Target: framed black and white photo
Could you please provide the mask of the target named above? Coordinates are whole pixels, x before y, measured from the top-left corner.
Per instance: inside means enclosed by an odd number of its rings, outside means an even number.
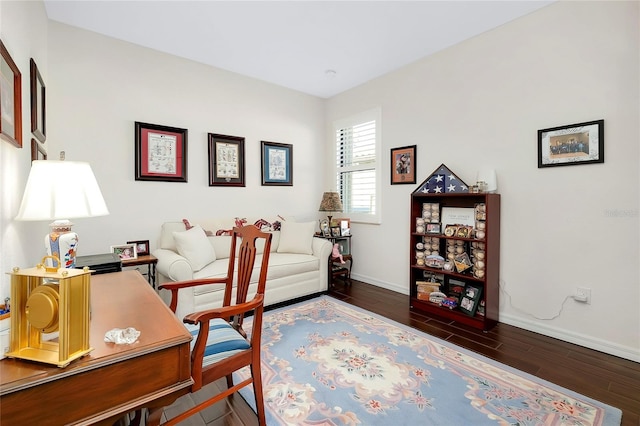
[[[244,159],[245,153],[245,138],[241,137],[208,133],[208,140],[209,164],[209,186],[226,186],[245,187],[245,163]]]
[[[292,154],[293,146],[289,144],[261,141],[261,160],[262,186],[293,186]]]
[[[559,166],[587,164],[604,162],[604,120],[598,120],[538,130],[538,168]]]

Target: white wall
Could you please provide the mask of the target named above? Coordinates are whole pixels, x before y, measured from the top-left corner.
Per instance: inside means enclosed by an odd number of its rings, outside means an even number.
[[[35,262],[40,260],[42,253],[33,249],[43,247],[43,236],[47,230],[46,223],[41,232],[32,228],[28,223],[14,221],[20,202],[29,171],[31,158],[30,95],[30,58],[34,59],[43,78],[46,82],[48,74],[47,31],[48,22],[43,2],[0,1],[0,37],[15,63],[21,73],[22,85],[22,125],[23,147],[18,148],[4,140],[0,140],[0,297],[3,303],[5,297],[9,295],[10,277],[6,274],[15,266],[35,266]]]
[[[388,166],[383,177],[382,222],[380,226],[352,224],[355,277],[408,294],[409,271],[410,193],[442,163],[468,183],[474,183],[477,170],[488,165],[498,171],[498,192],[502,193],[500,321],[640,361],[640,346],[639,213],[639,34],[638,2],[560,2],[330,99],[327,103],[327,123],[378,105],[382,108],[383,165],[389,164],[389,148],[417,144],[418,184],[389,186]],[[605,164],[537,169],[537,130],[599,119],[605,119]],[[580,285],[592,289],[592,302],[590,306],[565,299]]]
[[[304,94],[55,22],[49,22],[49,50],[50,66],[48,107],[51,155],[64,149],[68,160],[90,161],[111,213],[107,217],[76,220],[81,254],[107,252],[111,244],[122,244],[129,240],[149,239],[153,250],[162,222],[185,219],[195,220],[209,217],[264,216],[268,219],[277,215],[292,216],[299,220],[316,220],[322,191],[323,172],[322,145],[325,138],[322,99]],[[188,129],[188,183],[134,181],[134,121]],[[245,137],[246,188],[208,187],[208,132]],[[260,140],[293,144],[293,187],[261,187]]]
[[[292,215],[302,220],[315,219],[321,191],[334,187],[326,168],[331,142],[325,132],[332,121],[377,106],[382,106],[383,165],[389,163],[389,148],[418,144],[418,184],[443,162],[470,184],[481,165],[496,168],[502,200],[501,321],[640,361],[639,204],[639,39],[637,2],[561,2],[326,101],[46,20],[42,2],[1,1],[0,6],[0,36],[23,73],[23,150],[0,141],[1,239],[0,271],[9,271],[12,266],[33,266],[41,256],[42,235],[48,231],[47,224],[13,222],[30,167],[28,89],[29,57],[36,59],[47,88],[47,147],[51,159],[64,149],[68,159],[91,162],[111,212],[110,217],[76,220],[81,239],[80,254],[105,252],[109,246],[131,239],[150,239],[153,246],[163,220],[262,213]],[[382,225],[353,224],[354,277],[408,294],[409,198],[416,185],[390,185],[387,167],[383,176]],[[189,128],[189,183],[135,182],[133,121]],[[537,129],[604,118],[606,159],[604,164],[537,169],[536,133]],[[207,187],[207,132],[246,137],[247,188]],[[278,188],[260,186],[260,139],[294,144],[294,187]],[[592,288],[592,305],[584,305],[565,298],[579,285]],[[1,298],[8,294],[8,276],[1,272]]]

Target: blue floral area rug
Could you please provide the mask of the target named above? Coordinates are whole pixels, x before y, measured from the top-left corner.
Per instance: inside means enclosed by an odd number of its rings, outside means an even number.
[[[264,318],[262,356],[263,387],[268,425],[513,425],[620,425],[622,411],[496,362],[419,331],[323,295],[319,298],[265,313]],[[240,393],[255,410],[255,401],[252,388],[248,386]],[[249,369],[236,373],[237,379],[249,377]],[[251,330],[251,317],[245,320],[245,330]]]

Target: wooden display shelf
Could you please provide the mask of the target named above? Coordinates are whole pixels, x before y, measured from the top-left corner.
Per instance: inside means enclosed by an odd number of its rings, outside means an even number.
[[[437,305],[428,301],[410,297],[410,308],[426,313],[436,315],[446,320],[453,320],[470,326],[476,328],[488,330],[497,324],[497,320],[487,319],[483,316],[478,314],[471,316],[468,315],[459,310],[449,308]]]
[[[429,193],[415,192],[411,194],[410,245],[410,309],[454,321],[487,331],[498,323],[499,301],[500,220],[500,195],[491,193]],[[465,252],[472,258],[471,247],[473,242],[482,244],[485,258],[481,258],[484,265],[481,278],[472,274],[472,269],[461,273],[457,271],[417,264],[416,259],[417,244],[421,242],[425,244],[430,240],[438,242],[432,251],[438,251],[440,256],[447,258],[447,240],[464,243]],[[470,237],[444,234],[445,223],[428,221],[423,215],[424,204],[437,205],[440,222],[443,218],[443,208],[473,209],[480,204],[484,204],[484,219],[478,219],[475,209],[473,214],[474,228],[480,220],[483,226],[484,235],[480,238],[474,238],[475,232]],[[471,289],[476,286],[482,293],[474,302],[473,309],[468,313],[459,306],[451,309],[417,297],[417,283],[428,279],[430,275],[438,276],[437,282],[441,284],[440,291],[453,298],[451,287],[459,285],[451,281],[460,281],[464,289]],[[442,231],[437,233],[416,232],[417,218],[424,218],[426,223],[439,223]],[[484,316],[475,312],[480,303],[484,304]],[[425,257],[429,254],[425,251]]]

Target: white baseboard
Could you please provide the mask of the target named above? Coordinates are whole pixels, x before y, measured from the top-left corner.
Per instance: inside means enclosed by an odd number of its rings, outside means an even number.
[[[637,362],[640,362],[640,348],[627,347],[591,337],[580,333],[576,333],[527,320],[513,315],[507,315],[500,313],[499,322],[500,322],[571,343]],[[353,279],[374,285],[403,294],[409,294],[408,289],[394,284],[377,280],[372,277],[356,274],[352,274]]]
[[[631,360],[636,362],[640,362],[640,348],[626,347],[605,340],[597,339],[587,335],[576,333],[562,329],[538,323],[519,317],[500,313],[499,322],[558,339],[612,355]]]
[[[402,287],[395,284],[380,281],[372,277],[358,274],[354,274],[352,273],[350,278],[370,284],[375,285],[382,288],[396,292],[407,295],[409,294],[408,288]]]

